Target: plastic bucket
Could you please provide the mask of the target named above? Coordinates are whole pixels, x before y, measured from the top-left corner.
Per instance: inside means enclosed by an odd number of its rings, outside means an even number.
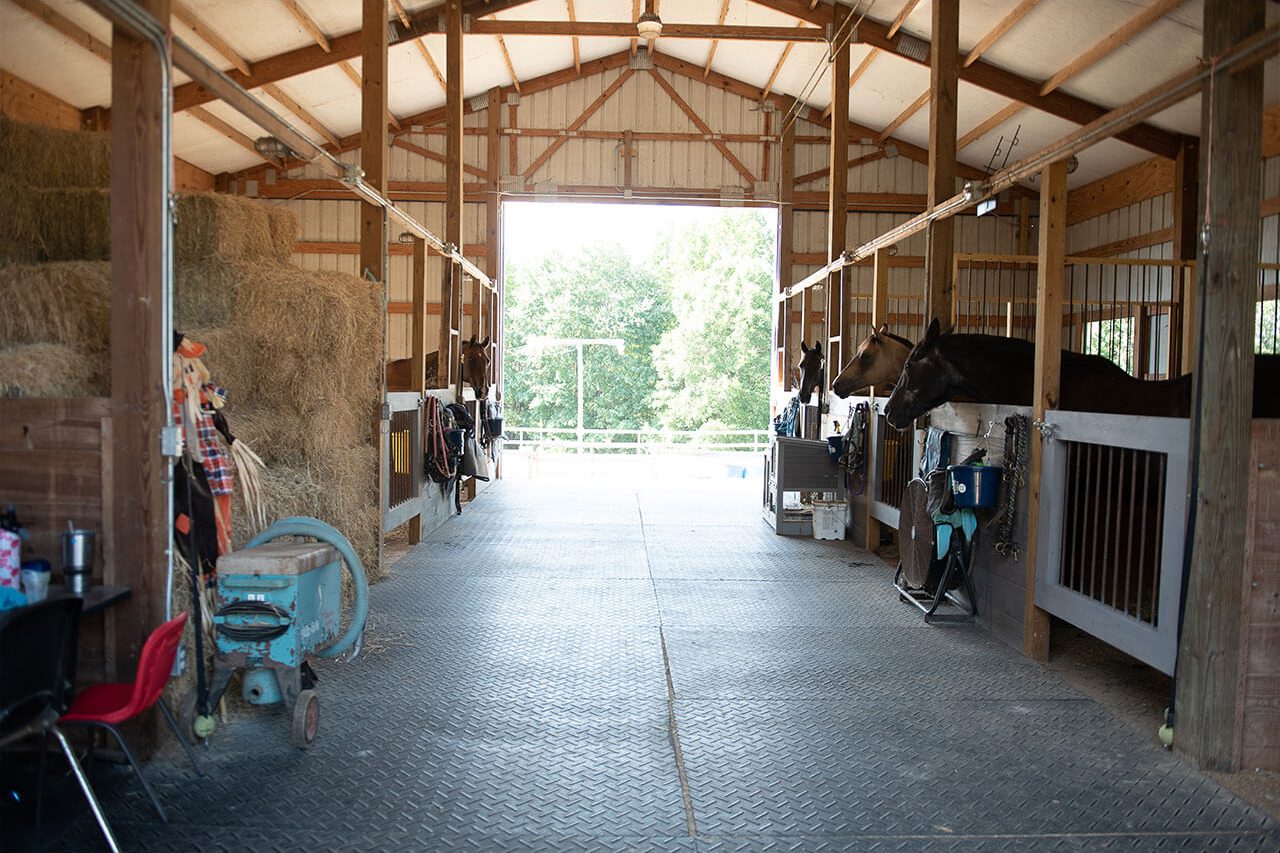
[[[957,507],[990,507],[997,504],[1002,470],[1001,466],[967,466],[953,465],[948,467],[954,498],[954,502]]]
[[[834,435],[827,437],[826,441],[828,445],[828,453],[829,457],[833,463],[838,463],[843,454],[844,446],[844,439],[843,435]]]

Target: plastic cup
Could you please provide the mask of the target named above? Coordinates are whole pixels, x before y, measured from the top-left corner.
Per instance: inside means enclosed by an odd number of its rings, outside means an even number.
[[[46,599],[48,592],[51,574],[49,570],[33,569],[21,569],[21,576],[22,587],[29,603],[35,603]]]

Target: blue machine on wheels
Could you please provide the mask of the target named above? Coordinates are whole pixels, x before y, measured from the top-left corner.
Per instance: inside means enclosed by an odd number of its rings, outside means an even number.
[[[317,735],[320,717],[315,675],[306,661],[309,655],[333,658],[351,650],[353,659],[358,654],[368,611],[368,587],[363,567],[346,538],[334,528],[313,518],[291,517],[277,522],[238,551],[223,556],[218,561],[217,603],[213,618],[216,653],[207,707],[216,707],[235,672],[243,669],[243,696],[251,704],[266,705],[284,702],[291,718],[290,742],[298,748],[309,748]],[[354,612],[346,632],[339,636],[342,593],[340,572],[344,561],[354,580]],[[197,723],[194,692],[182,704],[185,728],[207,735]],[[274,541],[289,536],[290,542]],[[303,537],[317,541],[298,541]]]

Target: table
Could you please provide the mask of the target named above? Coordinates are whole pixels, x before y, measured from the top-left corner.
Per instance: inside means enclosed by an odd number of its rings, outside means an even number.
[[[81,612],[81,618],[104,611],[108,608],[128,599],[131,595],[131,587],[121,586],[91,585],[82,597],[84,602]],[[50,587],[48,598],[52,600],[72,596],[62,586]]]

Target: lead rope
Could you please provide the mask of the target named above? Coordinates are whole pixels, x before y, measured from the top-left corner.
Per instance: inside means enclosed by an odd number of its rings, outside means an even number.
[[[1029,425],[1027,417],[1019,415],[1006,417],[1003,460],[1002,489],[1004,498],[1000,514],[996,521],[996,534],[994,546],[997,553],[1013,560],[1020,559],[1021,550],[1014,538],[1014,525],[1019,490],[1025,487],[1026,474],[1029,455]]]

